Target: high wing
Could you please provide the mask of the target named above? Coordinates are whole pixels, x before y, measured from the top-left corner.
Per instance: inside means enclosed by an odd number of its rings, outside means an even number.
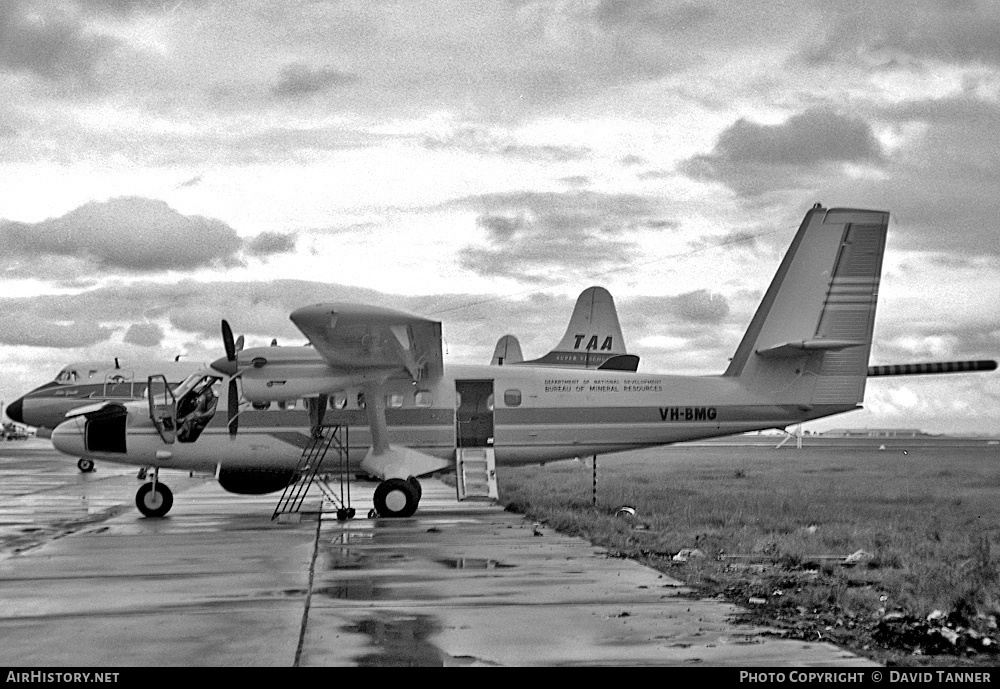
[[[400,311],[379,307],[345,303],[324,303],[301,308],[291,313],[290,318],[328,364],[336,369],[390,373],[394,370],[403,369],[416,381],[437,378],[443,374],[443,349],[440,323]]]

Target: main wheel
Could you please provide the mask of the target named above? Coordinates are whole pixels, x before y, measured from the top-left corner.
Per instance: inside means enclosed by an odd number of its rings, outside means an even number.
[[[88,473],[94,471],[94,464],[93,460],[84,458],[79,459],[77,464],[80,471],[84,473]]]
[[[143,484],[137,492],[136,499],[136,504],[140,512],[147,517],[162,517],[166,515],[172,506],[173,498],[172,493],[168,487],[162,483],[157,483],[154,491],[152,482]]]
[[[422,497],[422,487],[418,480],[411,476],[407,480],[414,489],[416,493],[416,498],[418,502]]]
[[[408,517],[413,515],[417,508],[419,496],[413,485],[407,480],[396,478],[384,480],[376,489],[374,495],[374,507],[380,517]]]

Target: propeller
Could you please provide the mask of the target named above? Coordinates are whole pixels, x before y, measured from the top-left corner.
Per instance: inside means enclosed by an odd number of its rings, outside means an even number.
[[[236,436],[238,429],[239,393],[237,384],[238,366],[237,355],[242,349],[244,345],[244,339],[243,335],[234,340],[232,329],[226,320],[222,320],[221,324],[222,330],[222,335],[226,356],[215,361],[210,366],[216,370],[230,377],[228,389],[228,428],[230,436]]]
[[[228,393],[228,429],[231,437],[235,437],[237,433],[239,419],[238,415],[239,407],[239,392],[237,388],[237,382],[235,377],[230,378]]]

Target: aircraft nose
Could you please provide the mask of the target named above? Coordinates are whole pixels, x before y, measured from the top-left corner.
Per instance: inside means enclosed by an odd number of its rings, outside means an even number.
[[[23,398],[19,398],[8,405],[5,412],[8,418],[18,423],[24,423],[23,418]]]

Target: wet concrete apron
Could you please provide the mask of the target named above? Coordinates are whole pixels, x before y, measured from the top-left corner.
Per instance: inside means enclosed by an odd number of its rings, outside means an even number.
[[[499,665],[781,665],[862,666],[873,664],[827,644],[811,644],[762,636],[759,629],[733,626],[729,621],[738,608],[722,602],[692,598],[682,583],[632,561],[613,558],[581,539],[561,535],[489,504],[456,502],[453,489],[436,482],[425,482],[419,517],[405,520],[359,520],[343,523],[325,519],[320,533],[299,665],[353,664],[376,666],[411,665],[478,666]]]
[[[145,519],[134,509],[135,471],[100,467],[95,475],[80,475],[74,467],[45,470],[36,458],[2,457],[0,462],[4,487],[0,491],[0,665],[32,667],[418,665],[782,665],[859,666],[872,664],[829,645],[780,640],[728,622],[736,608],[722,602],[693,599],[680,583],[631,561],[613,558],[582,540],[560,535],[486,503],[456,503],[453,489],[437,481],[425,481],[419,515],[405,520],[365,519],[375,483],[356,483],[352,490],[359,518],[341,524],[332,515],[293,522],[270,521],[277,497],[228,495],[211,479],[163,474],[176,495],[172,512],[164,519]]]

